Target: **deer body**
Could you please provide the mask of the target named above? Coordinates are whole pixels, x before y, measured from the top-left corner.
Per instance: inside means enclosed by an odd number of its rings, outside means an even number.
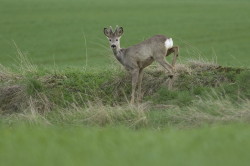
[[[134,103],[135,97],[135,90],[138,83],[138,89],[139,93],[138,94],[140,100],[141,98],[141,85],[143,74],[143,69],[148,66],[154,61],[156,61],[162,65],[170,74],[172,77],[173,67],[175,65],[176,59],[178,55],[178,46],[173,46],[173,42],[171,38],[168,38],[163,35],[156,35],[140,43],[127,48],[120,48],[120,38],[123,33],[122,27],[117,27],[113,33],[111,26],[110,28],[104,28],[104,34],[108,37],[113,52],[117,60],[124,66],[126,70],[130,72],[132,76],[132,86],[131,103]],[[173,60],[172,65],[165,60],[165,56],[167,56],[174,52],[174,56]]]

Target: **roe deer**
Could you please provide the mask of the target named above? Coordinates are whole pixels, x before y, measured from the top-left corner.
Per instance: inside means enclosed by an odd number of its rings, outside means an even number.
[[[127,70],[131,73],[132,77],[132,86],[131,103],[133,104],[135,100],[135,90],[138,83],[138,97],[140,101],[142,97],[141,94],[141,86],[143,74],[143,69],[148,66],[154,61],[158,62],[161,65],[170,73],[169,77],[172,78],[173,76],[173,72],[176,60],[179,54],[179,50],[178,46],[173,46],[173,42],[172,38],[165,37],[164,35],[156,35],[140,43],[127,48],[120,48],[120,39],[123,33],[123,28],[116,26],[116,28],[113,32],[111,25],[109,28],[104,28],[104,33],[108,39],[112,50],[116,58],[125,68]],[[171,66],[165,59],[165,57],[172,53],[174,53],[173,61]]]

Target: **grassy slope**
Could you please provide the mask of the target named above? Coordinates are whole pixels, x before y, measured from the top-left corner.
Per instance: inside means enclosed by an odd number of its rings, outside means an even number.
[[[50,70],[28,72],[20,70],[19,73],[13,73],[8,70],[0,70],[0,105],[2,102],[4,89],[10,85],[20,85],[24,87],[20,98],[14,101],[28,102],[28,108],[21,110],[17,113],[7,114],[0,114],[0,165],[81,165],[141,165],[206,165],[248,165],[249,161],[248,152],[250,148],[249,135],[249,112],[250,108],[249,95],[249,78],[250,71],[234,68],[212,68],[205,66],[205,70],[193,69],[191,74],[180,75],[176,90],[168,90],[165,84],[159,84],[153,97],[147,96],[145,100],[151,101],[151,105],[130,106],[126,104],[111,106],[98,103],[90,103],[87,107],[75,105],[64,105],[65,101],[72,103],[71,95],[82,93],[83,101],[89,100],[88,95],[93,94],[92,91],[88,91],[89,87],[99,87],[95,91],[100,91],[100,87],[107,81],[106,90],[110,89],[119,84],[118,88],[124,88],[130,82],[125,79],[124,73],[107,71],[85,72],[79,69]],[[156,70],[148,70],[143,79],[152,78],[150,85],[159,80],[164,82],[166,75]],[[43,107],[52,101],[59,107],[47,108]],[[213,86],[216,80],[220,82],[220,86]],[[62,98],[57,91],[67,96]],[[214,125],[219,123],[227,123],[227,125]],[[225,79],[223,84],[219,78]],[[102,97],[103,93],[94,93],[99,95]],[[20,93],[10,93],[18,96]],[[160,103],[159,107],[152,107]],[[139,130],[132,130],[127,127],[133,128]],[[184,127],[192,129],[179,129]],[[199,88],[198,84],[204,85]],[[44,94],[49,98],[44,98]],[[105,100],[110,100],[108,96]],[[131,91],[124,92],[129,94]],[[121,80],[123,84],[119,85]]]
[[[0,49],[1,51],[0,62],[6,64],[12,64],[15,59],[15,50],[12,40],[14,40],[21,49],[28,54],[36,64],[46,65],[51,66],[55,63],[61,67],[68,65],[81,66],[85,65],[85,47],[83,34],[84,32],[87,40],[88,62],[89,66],[102,67],[107,66],[111,63],[109,58],[110,52],[106,50],[108,44],[102,32],[104,26],[120,24],[125,27],[125,34],[122,40],[122,46],[127,47],[155,34],[165,34],[173,37],[175,42],[181,46],[181,57],[195,57],[200,55],[211,58],[216,55],[220,64],[227,65],[245,66],[249,65],[248,56],[250,53],[248,46],[250,34],[249,30],[250,24],[249,18],[250,4],[248,0],[231,1],[225,0],[215,0],[209,1],[205,0],[169,1],[164,0],[146,1],[139,0],[135,1],[131,0],[127,1],[117,0],[94,1],[90,0],[75,0],[71,1],[63,0],[43,0],[45,1],[31,0],[1,0],[0,13],[1,26],[0,29]]]
[[[60,91],[68,97],[72,94],[83,93],[94,94],[85,87],[99,87],[108,80],[107,88],[120,84],[116,79],[124,81],[124,73],[105,71],[91,72],[68,69],[60,71],[53,71],[47,70],[36,72],[12,73],[7,70],[0,72],[1,84],[3,88],[9,85],[21,85],[25,87],[21,97],[29,99],[28,108],[10,115],[0,114],[0,165],[81,165],[138,165],[198,165],[245,165],[249,164],[248,152],[250,148],[249,138],[249,100],[240,100],[238,91],[245,99],[249,99],[249,71],[242,71],[238,69],[231,68],[209,69],[198,73],[194,72],[190,75],[186,74],[185,77],[180,77],[177,83],[186,82],[185,86],[176,90],[168,90],[164,88],[165,84],[159,84],[158,90],[154,94],[156,99],[149,108],[143,108],[143,105],[136,106],[120,105],[111,106],[92,103],[86,107],[73,105],[67,109],[63,103],[57,102],[56,98],[71,103],[71,98],[60,99],[60,95],[54,92]],[[49,99],[54,101],[60,107],[49,112],[44,107],[40,107],[44,100],[46,106],[48,101],[44,99],[42,93],[47,95]],[[145,75],[145,79],[150,79],[150,73],[160,80],[164,80],[164,73],[149,70]],[[219,78],[226,78],[221,88],[213,86],[213,81]],[[195,87],[196,83],[206,84],[207,88],[190,91],[189,87]],[[211,96],[207,98],[204,94],[208,94],[213,89],[218,96]],[[151,106],[160,103],[168,107],[156,108]],[[226,125],[210,125],[206,128],[206,124],[225,123],[231,123]],[[186,101],[190,101],[181,106],[175,101]],[[129,128],[142,128],[138,130],[127,129]],[[3,94],[1,88],[0,101]],[[200,96],[198,100],[193,95]],[[197,128],[192,128],[195,126],[204,126]],[[184,127],[193,129],[179,129]],[[149,95],[147,100],[152,100]],[[125,84],[130,83],[125,80]],[[101,128],[97,126],[107,126]],[[95,93],[101,95],[104,93]],[[42,95],[40,99],[38,94]]]
[[[144,103],[139,105],[131,106],[127,103],[130,97],[131,89],[131,80],[130,76],[119,70],[114,71],[110,70],[97,71],[89,70],[84,71],[77,69],[27,71],[19,73],[12,72],[5,69],[0,70],[0,113],[4,116],[0,119],[5,123],[11,124],[18,120],[30,121],[36,123],[42,123],[72,125],[95,125],[99,126],[112,125],[124,125],[133,128],[143,127],[160,128],[173,125],[176,126],[196,126],[206,124],[206,123],[244,121],[248,122],[250,91],[250,71],[246,69],[217,66],[213,64],[207,64],[199,62],[190,62],[190,64],[181,64],[177,65],[176,77],[170,80],[163,71],[153,67],[147,69],[144,76],[144,81],[142,85],[144,96]],[[13,117],[8,115],[17,112]]]

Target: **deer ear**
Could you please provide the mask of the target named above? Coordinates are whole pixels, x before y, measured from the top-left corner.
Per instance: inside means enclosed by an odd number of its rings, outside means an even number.
[[[104,34],[108,37],[110,37],[110,30],[108,28],[104,28]]]
[[[122,27],[118,27],[120,28],[117,28],[116,32],[117,36],[120,36],[118,37],[122,36],[123,32],[124,32]]]

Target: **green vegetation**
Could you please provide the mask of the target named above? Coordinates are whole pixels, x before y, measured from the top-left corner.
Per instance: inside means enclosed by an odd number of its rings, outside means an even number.
[[[40,0],[1,0],[0,11],[0,125],[0,165],[8,166],[19,165],[120,165],[188,165],[192,166],[209,165],[249,165],[248,153],[250,149],[249,133],[250,125],[250,98],[249,39],[250,35],[249,26],[250,2],[246,0],[233,1],[219,0],[206,1],[202,0],[157,0],[151,1],[93,0]],[[112,54],[102,30],[107,26],[123,25],[125,32],[122,42],[122,47],[128,47],[156,34],[164,34],[173,38],[175,43],[180,46],[181,53],[176,70],[176,76],[172,79],[168,78],[163,69],[154,64],[146,69],[143,81],[143,87],[144,97],[143,102],[133,105],[129,104],[131,89],[131,78],[117,63]]]

